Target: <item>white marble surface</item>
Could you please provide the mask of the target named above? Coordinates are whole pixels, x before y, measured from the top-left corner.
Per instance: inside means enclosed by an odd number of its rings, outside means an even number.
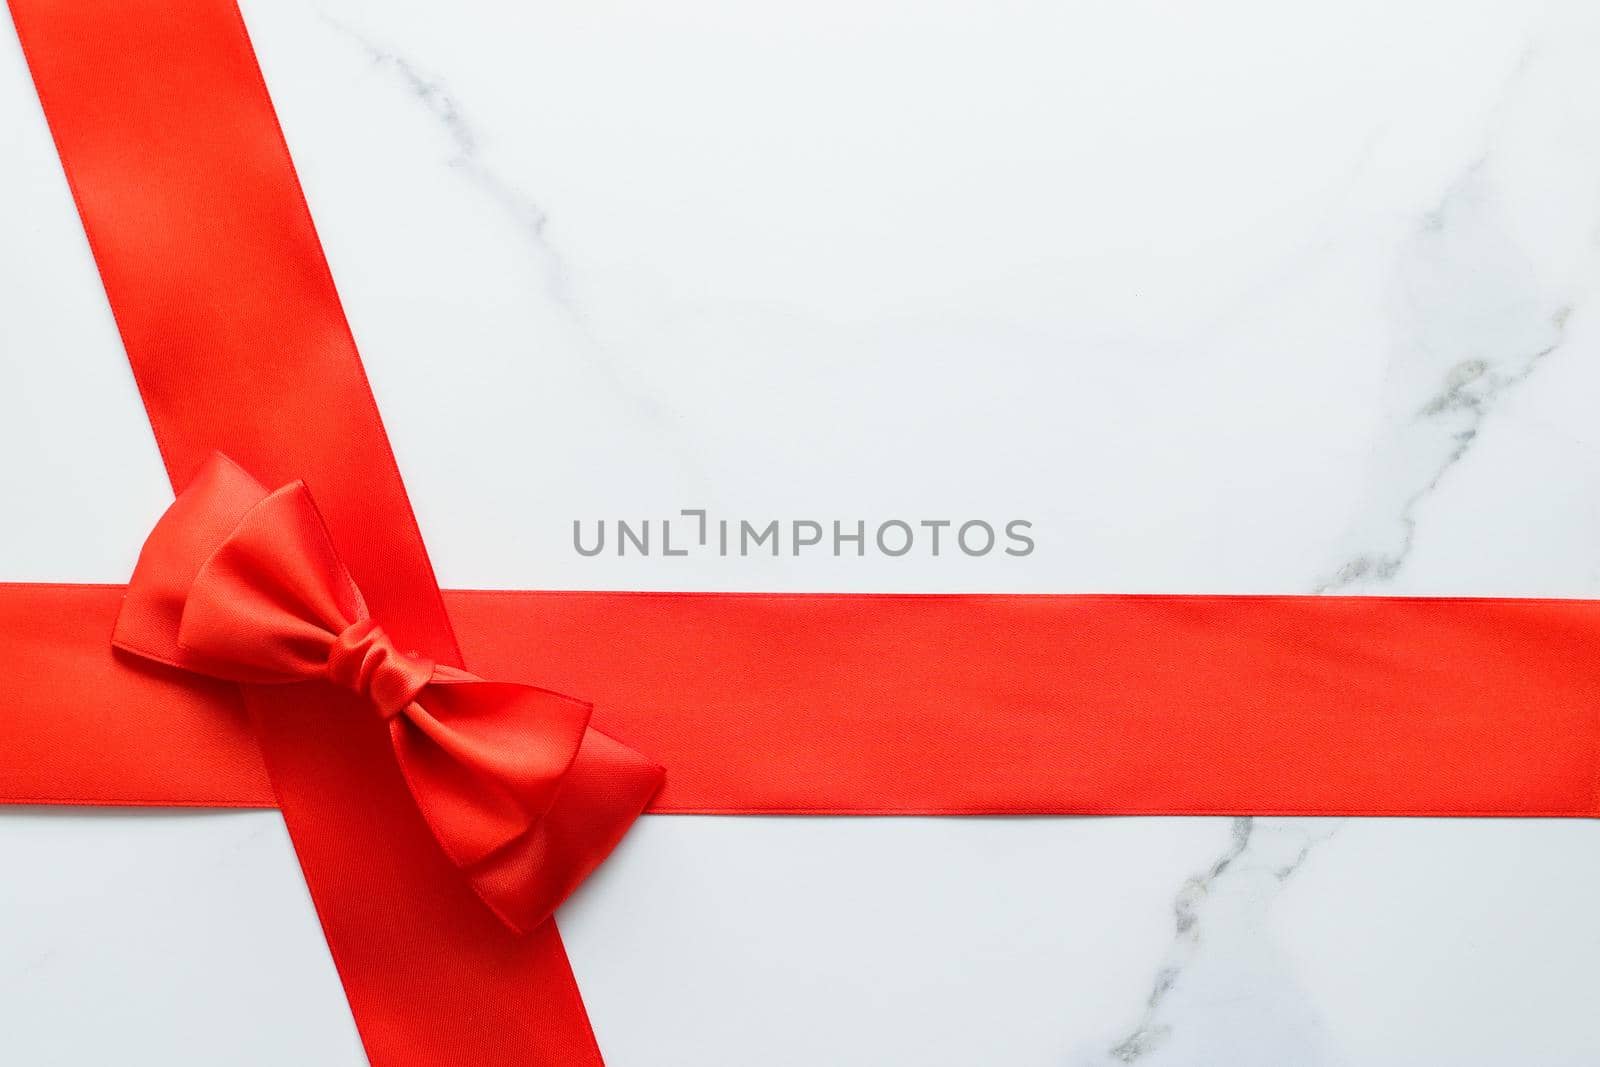
[[[248,0],[247,19],[442,578],[447,585],[746,589],[1351,592],[1600,595],[1600,10],[1586,0],[1368,0],[1311,6],[1261,2],[741,3],[419,4]],[[618,1067],[775,1064],[1575,1067],[1600,1062],[1600,828],[1590,823],[1366,820],[774,820],[648,818],[561,917],[604,1051]],[[22,1064],[359,1064],[363,1057],[276,814],[179,815],[0,811],[0,1061]],[[0,453],[0,578],[120,581],[168,492],[14,37],[0,28]],[[739,517],[1029,517],[1039,544],[1031,557],[579,559],[569,546],[572,519],[660,516],[691,506]]]

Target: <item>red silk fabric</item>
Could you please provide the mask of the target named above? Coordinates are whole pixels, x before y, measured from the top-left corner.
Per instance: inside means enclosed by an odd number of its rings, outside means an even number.
[[[1465,598],[735,594],[446,590],[444,599],[470,660],[482,673],[574,693],[595,702],[595,725],[660,758],[669,775],[647,810],[659,813],[922,814],[1231,814],[1600,817],[1600,675],[1600,601]],[[16,714],[0,716],[0,799],[29,803],[273,805],[246,722],[231,709],[226,686],[176,687],[157,676],[108,674],[103,649],[123,594],[120,586],[0,585],[0,634],[5,634]]]
[[[213,451],[224,451],[269,485],[303,480],[320,506],[336,551],[396,644],[446,666],[464,666],[407,498],[238,9],[228,0],[13,0],[14,21],[174,489],[181,490]],[[327,687],[244,686],[239,690],[368,1055],[377,1067],[592,1065],[601,1059],[553,922],[519,938],[485,909],[420,817],[394,760],[387,725],[376,716],[352,714],[353,697]],[[116,691],[122,672],[97,665],[89,670]]]
[[[350,690],[386,723],[395,759],[420,812],[443,850],[490,909],[516,932],[541,925],[613,848],[660,786],[663,769],[589,726],[592,705],[548,689],[485,679],[399,651],[372,617],[337,553],[306,487],[297,482],[270,493],[220,453],[206,463],[158,523],[140,556],[113,634],[115,647],[156,662],[210,677],[269,685],[321,682]]]
[[[1596,815],[1600,778],[1600,604],[1579,601],[1177,597],[953,597],[439,592],[241,22],[230,0],[9,0],[174,488],[186,487],[212,449],[224,449],[272,485],[303,478],[322,509],[336,551],[399,647],[459,668],[456,634],[477,673],[567,692],[595,703],[594,724],[669,768],[652,810],[681,812]],[[6,648],[7,712],[0,715],[0,800],[29,803],[281,805],[371,1061],[379,1067],[598,1063],[599,1057],[552,923],[517,939],[486,912],[415,811],[383,720],[330,687],[225,685],[111,653],[108,641],[123,593],[118,587],[0,586],[0,635]]]

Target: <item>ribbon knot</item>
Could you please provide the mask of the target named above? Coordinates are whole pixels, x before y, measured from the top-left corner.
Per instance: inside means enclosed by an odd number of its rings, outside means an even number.
[[[191,672],[248,684],[329,683],[351,691],[378,711],[411,797],[436,841],[481,898],[506,924],[521,932],[539,925],[608,854],[661,785],[662,769],[589,725],[591,705],[537,686],[484,679],[397,648],[369,611],[302,482],[269,492],[230,460],[214,454],[160,520],[142,550],[112,637],[117,648]]]
[[[352,690],[368,701],[384,719],[390,718],[410,705],[433,677],[436,665],[430,660],[414,654],[400,652],[380,625],[368,618],[352,623],[339,633],[330,646],[326,666],[327,678],[335,685]]]

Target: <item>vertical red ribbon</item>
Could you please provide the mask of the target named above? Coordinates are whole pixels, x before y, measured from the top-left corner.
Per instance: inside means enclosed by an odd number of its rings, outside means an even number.
[[[270,484],[306,479],[368,603],[401,646],[459,666],[460,655],[411,509],[246,32],[233,0],[10,0],[15,22],[172,483],[179,489],[212,449],[224,450]],[[522,939],[510,935],[474,897],[428,836],[387,753],[381,724],[340,695],[315,688],[244,688],[265,760],[369,1056],[378,1067],[516,1067],[599,1063],[599,1056],[554,924]]]

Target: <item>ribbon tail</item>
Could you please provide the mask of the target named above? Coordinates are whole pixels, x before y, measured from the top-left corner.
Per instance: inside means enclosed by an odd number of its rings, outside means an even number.
[[[480,894],[509,926],[528,932],[545,922],[576,887],[606,858],[663,785],[664,768],[607,735],[589,727],[585,733],[578,752],[549,810],[528,831],[468,868],[467,872]]]

